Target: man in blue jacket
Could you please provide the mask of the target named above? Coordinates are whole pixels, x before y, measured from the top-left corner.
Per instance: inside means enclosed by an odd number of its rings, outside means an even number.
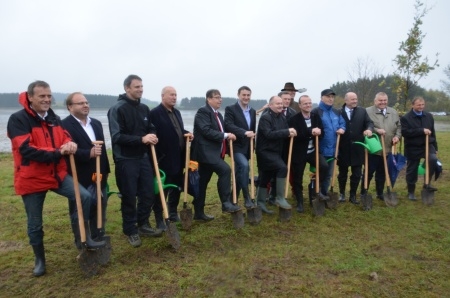
[[[346,125],[345,121],[341,114],[341,111],[333,107],[336,93],[331,89],[326,89],[321,92],[321,101],[318,107],[312,110],[312,113],[317,113],[321,118],[323,126],[324,137],[319,140],[320,154],[328,161],[328,171],[324,176],[321,182],[321,192],[324,196],[327,194],[334,166],[334,157],[336,148],[337,136],[345,133]]]

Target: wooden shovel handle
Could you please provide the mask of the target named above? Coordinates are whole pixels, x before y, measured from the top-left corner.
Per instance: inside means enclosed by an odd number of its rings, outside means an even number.
[[[232,184],[232,194],[233,204],[235,204],[237,203],[236,192],[236,182],[234,159],[233,142],[234,141],[230,139],[229,142],[230,151],[231,163],[231,172]]]
[[[381,136],[380,139],[381,139],[382,147],[382,151],[384,167],[386,180],[386,185],[389,189],[391,186],[391,182],[387,165],[386,154],[385,143],[384,136]]]
[[[250,140],[250,166],[251,184],[251,192],[250,196],[252,200],[253,199],[255,198],[255,193],[254,174],[254,152],[253,154],[254,146],[254,137],[251,137]]]
[[[316,193],[319,194],[319,157],[319,137],[317,134],[315,137],[315,152],[316,170],[316,178],[315,176],[316,182],[315,180]]]
[[[157,160],[155,148],[153,144],[151,144],[151,151],[156,175],[160,198],[163,210],[164,217],[167,221],[169,217],[166,202],[163,188],[160,174],[159,170],[159,166]],[[150,182],[153,183],[153,182],[154,181]]]
[[[186,146],[185,165],[184,186],[184,194],[183,199],[184,203],[187,203],[188,185],[188,174],[189,170],[190,154],[190,143],[189,134],[185,134],[184,136],[186,139]]]
[[[291,135],[290,139],[288,155],[287,166],[287,175],[285,185],[285,194],[284,192],[285,197],[286,199],[288,195],[288,191],[289,181],[290,171],[292,155],[293,141],[294,137],[292,136]]]
[[[342,135],[338,134],[337,135],[337,139],[335,152],[334,159],[333,164],[334,162],[333,169],[332,178],[331,182],[331,186],[334,188],[336,172],[337,170],[337,161],[339,149],[340,137]]]
[[[77,209],[78,219],[80,234],[81,243],[85,243],[86,241],[86,234],[85,229],[83,212],[82,207],[80,193],[78,180],[76,167],[74,158],[73,154],[70,154],[69,156],[72,175],[74,187],[74,191],[75,195]]]
[[[100,156],[96,156],[96,176],[97,204],[97,228],[100,229],[102,228],[102,194],[101,183],[100,162]],[[105,143],[102,141],[94,141],[91,143],[95,146],[96,145],[102,145]]]
[[[430,182],[429,181],[429,136],[427,133],[425,141],[426,142],[425,147],[425,166],[426,164],[425,173],[425,182],[426,186],[428,186]]]

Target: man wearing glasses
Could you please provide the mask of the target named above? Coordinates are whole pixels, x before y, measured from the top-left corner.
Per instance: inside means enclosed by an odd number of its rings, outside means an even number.
[[[100,156],[101,185],[103,194],[102,203],[102,227],[99,232],[97,225],[97,209],[96,200],[93,200],[90,215],[84,215],[89,216],[91,237],[94,239],[102,239],[105,232],[105,225],[107,200],[106,187],[107,179],[110,172],[110,168],[105,145],[93,145],[93,141],[105,141],[102,124],[99,120],[88,117],[90,110],[89,103],[84,95],[80,92],[74,92],[69,95],[66,100],[66,107],[71,114],[61,121],[64,127],[70,134],[74,142],[79,146],[74,156],[79,182],[84,187],[93,189],[96,182],[93,178],[93,173],[96,173],[96,157]],[[80,236],[77,227],[78,223],[72,221],[72,227],[75,237],[75,244],[79,250],[81,248]],[[76,207],[75,202],[69,202],[69,206],[70,214],[72,214]],[[68,173],[72,174],[70,168]],[[96,194],[92,194],[96,197]]]
[[[215,218],[204,213],[205,199],[207,186],[214,172],[218,175],[217,187],[220,200],[222,204],[222,212],[235,212],[239,210],[239,207],[231,203],[231,171],[230,167],[224,160],[228,140],[236,141],[236,136],[232,133],[225,132],[222,114],[218,112],[222,102],[220,91],[216,89],[209,89],[206,94],[206,104],[197,111],[194,121],[194,132],[195,138],[192,144],[191,159],[199,162],[199,197],[195,198],[193,203],[195,212],[194,216],[194,220],[209,221]]]

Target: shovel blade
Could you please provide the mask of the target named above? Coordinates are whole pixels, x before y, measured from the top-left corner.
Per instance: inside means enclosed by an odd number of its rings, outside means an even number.
[[[421,192],[422,201],[424,205],[429,206],[433,205],[434,203],[434,191],[430,190],[426,188],[423,188]]]
[[[290,220],[292,216],[292,209],[287,209],[279,207],[279,216],[278,220],[281,222],[286,222],[290,221]]]
[[[193,216],[192,209],[190,208],[185,208],[180,211],[180,216],[182,227],[185,230],[190,230],[191,226],[192,226]]]
[[[97,259],[99,264],[101,265],[105,265],[109,262],[112,250],[112,248],[110,240],[110,236],[103,236],[102,240],[105,241],[105,246],[98,249],[97,252]]]
[[[326,208],[331,209],[337,209],[338,204],[339,194],[335,192],[329,192],[327,195],[329,196],[329,200],[326,201]]]
[[[238,210],[236,211],[231,213],[231,214],[233,225],[235,228],[236,229],[240,229],[244,227],[244,222],[245,222],[242,210]]]
[[[171,246],[176,250],[178,250],[179,249],[181,245],[180,240],[180,236],[177,228],[175,224],[166,219],[166,224],[167,230],[166,228],[165,234]]]
[[[256,207],[256,208],[247,209],[247,219],[249,223],[253,225],[257,225],[261,222],[262,218],[262,211],[260,208]]]
[[[363,211],[367,211],[371,210],[373,206],[372,195],[368,194],[366,189],[366,194],[362,195],[361,198],[362,207]]]
[[[315,216],[323,216],[325,212],[325,201],[323,201],[321,200],[319,195],[317,194],[316,194],[313,199],[312,202],[313,209],[312,209],[314,217]]]
[[[395,207],[398,205],[399,201],[395,192],[391,192],[389,191],[383,195],[384,201],[386,205],[386,206],[391,207]]]
[[[79,252],[81,253],[77,256],[77,260],[79,264],[81,269],[85,275],[87,277],[91,277],[97,274],[98,272],[98,251],[96,250],[88,250],[84,248]]]

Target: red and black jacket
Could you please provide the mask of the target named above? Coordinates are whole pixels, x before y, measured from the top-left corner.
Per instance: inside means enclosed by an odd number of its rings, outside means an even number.
[[[25,108],[13,114],[8,119],[7,130],[8,136],[11,140],[14,160],[14,183],[16,194],[20,195],[24,195],[58,188],[61,182],[67,174],[67,165],[60,152],[59,148],[64,144],[72,140],[68,132],[62,128],[60,119],[50,108],[44,120],[38,116],[36,112],[30,108],[30,104],[27,93],[24,92],[19,95],[19,102]]]

